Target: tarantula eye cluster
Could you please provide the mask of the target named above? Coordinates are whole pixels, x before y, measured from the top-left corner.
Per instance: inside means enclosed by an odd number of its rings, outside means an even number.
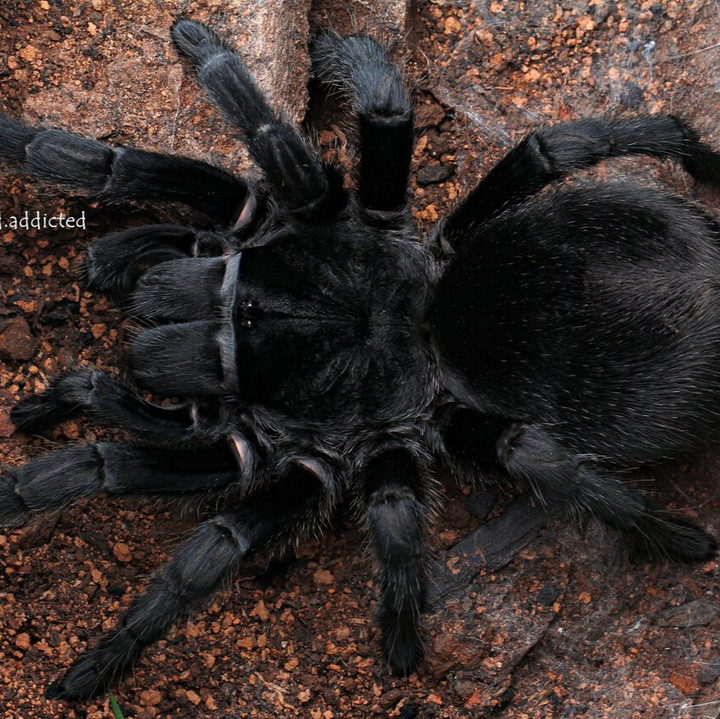
[[[300,132],[269,106],[244,64],[208,27],[183,18],[172,27],[172,40],[209,96],[239,133],[264,178],[257,185],[197,160],[108,144],[0,115],[0,157],[34,177],[107,200],[180,202],[208,216],[214,230],[167,224],[121,230],[91,243],[87,260],[87,282],[142,322],[129,356],[136,387],[182,403],[156,405],[102,371],[72,370],[13,408],[12,419],[23,430],[39,434],[77,413],[140,436],[142,443],[105,441],[64,447],[0,475],[0,524],[14,528],[45,512],[100,494],[200,495],[216,491],[226,499],[216,515],[202,522],[119,621],[48,690],[48,696],[79,700],[101,692],[129,671],[142,652],[203,602],[251,556],[281,547],[323,529],[343,495],[353,495],[379,566],[377,618],[383,655],[394,672],[408,675],[424,657],[420,620],[430,582],[425,538],[438,465],[479,483],[486,477],[527,489],[547,505],[591,514],[615,528],[640,550],[691,562],[711,556],[717,543],[704,529],[652,509],[619,470],[666,459],[700,445],[720,425],[720,228],[710,216],[680,199],[641,186],[602,182],[539,191],[577,169],[626,154],[676,158],[693,178],[720,186],[720,158],[684,123],[668,115],[625,121],[585,120],[538,130],[515,147],[426,238],[418,237],[407,206],[407,184],[413,140],[413,114],[399,70],[370,37],[321,34],[310,48],[316,79],[346,95],[357,118],[360,157],[353,190],[346,190],[339,171],[324,162]]]

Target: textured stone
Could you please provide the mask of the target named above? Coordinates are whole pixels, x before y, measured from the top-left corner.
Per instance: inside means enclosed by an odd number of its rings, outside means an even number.
[[[677,607],[671,607],[660,612],[653,618],[653,623],[660,626],[682,627],[686,628],[709,625],[720,613],[720,603],[701,600],[694,600]]]
[[[36,341],[32,334],[29,326],[26,320],[21,317],[14,317],[6,321],[0,323],[0,357],[10,361],[24,361],[32,358],[36,345]]]
[[[433,184],[438,184],[446,180],[452,176],[453,170],[442,165],[430,165],[422,168],[417,172],[416,177],[418,184],[422,186]]]

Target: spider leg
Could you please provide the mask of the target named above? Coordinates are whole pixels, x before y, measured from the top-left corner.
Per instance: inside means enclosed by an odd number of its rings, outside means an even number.
[[[104,372],[96,370],[74,370],[61,376],[42,392],[31,396],[16,404],[11,411],[11,418],[17,429],[34,434],[44,434],[61,422],[83,414],[88,414],[104,425],[127,430],[157,441],[182,441],[190,438],[197,424],[192,403],[185,403],[169,406],[160,406],[145,400],[121,382]]]
[[[113,494],[138,493],[189,493],[223,487],[237,481],[241,475],[236,456],[225,442],[197,446],[190,449],[163,449],[122,442],[102,442],[64,448],[30,461],[18,468],[6,468],[0,479],[0,526],[20,526],[28,522],[32,512],[45,512],[58,510],[81,499],[94,497],[102,492]]]
[[[304,219],[327,220],[343,207],[345,201],[340,178],[334,171],[325,166],[296,129],[281,119],[268,104],[252,78],[246,66],[233,51],[227,48],[214,32],[199,22],[181,18],[172,26],[171,34],[178,51],[192,63],[199,83],[231,123],[235,124],[243,132],[243,139],[256,163],[263,171],[274,191],[291,212]]]
[[[93,139],[82,137],[62,130],[35,128],[19,120],[0,113],[0,157],[17,165],[26,172],[44,181],[84,191],[102,200],[176,201],[199,210],[220,223],[232,223],[238,217],[249,196],[248,186],[245,182],[209,164],[185,157],[165,155],[123,146],[113,147]]]
[[[648,507],[643,494],[630,488],[621,479],[600,471],[590,460],[565,448],[553,435],[541,426],[514,422],[496,417],[488,417],[470,409],[461,409],[447,418],[441,431],[450,455],[476,469],[489,462],[498,463],[514,480],[531,489],[543,504],[570,507],[594,516],[622,532],[629,541],[646,554],[666,556],[683,561],[705,560],[713,555],[718,546],[715,538],[691,523],[675,518],[671,519]]]
[[[464,200],[439,229],[442,242],[455,248],[470,234],[469,228],[481,224],[508,207],[519,204],[552,182],[561,179],[574,169],[591,167],[608,158],[632,155],[643,155],[678,159],[689,174],[697,180],[714,185],[720,185],[720,155],[699,140],[698,133],[674,116],[654,116],[630,120],[609,121],[598,119],[586,119],[537,130],[524,139],[502,159]]]
[[[134,288],[138,279],[150,266],[199,255],[220,255],[226,247],[226,239],[221,235],[176,225],[144,225],[102,236],[90,245],[85,263],[85,272],[88,288],[95,292],[100,292],[121,306]],[[188,291],[195,290],[193,302],[194,307],[210,301],[205,295],[202,282],[184,282]]]
[[[513,424],[498,441],[498,455],[500,462],[512,477],[528,483],[540,500],[567,504],[593,515],[619,530],[639,549],[650,555],[666,556],[685,561],[708,560],[717,549],[717,540],[691,523],[675,519],[668,519],[647,507],[643,494],[628,487],[621,479],[602,473],[582,457],[563,448],[555,438],[539,426]]]
[[[381,593],[376,620],[380,628],[383,653],[394,672],[403,676],[410,674],[422,659],[424,652],[419,629],[420,613],[425,607],[427,591],[426,557],[423,538],[427,512],[427,498],[423,489],[423,478],[415,458],[406,449],[392,448],[384,451],[372,458],[365,467],[363,478],[366,507],[366,523],[380,568]]]
[[[316,462],[291,461],[273,483],[247,496],[239,507],[221,514],[203,523],[181,547],[171,562],[155,575],[144,593],[137,598],[121,620],[118,628],[104,637],[45,692],[48,698],[79,700],[90,697],[104,690],[130,669],[146,647],[161,638],[171,625],[184,619],[222,585],[238,568],[242,559],[256,552],[284,544],[319,528],[334,502],[334,484],[323,472],[318,472]]]
[[[358,117],[360,150],[361,154],[358,185],[360,204],[369,210],[380,212],[396,212],[405,208],[408,175],[413,143],[413,112],[398,67],[390,61],[385,51],[371,38],[364,36],[342,37],[334,33],[323,33],[316,38],[311,49],[314,72],[321,82],[348,95]]]

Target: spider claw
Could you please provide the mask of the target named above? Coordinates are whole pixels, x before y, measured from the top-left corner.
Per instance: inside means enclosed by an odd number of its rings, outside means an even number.
[[[231,447],[238,462],[242,474],[248,476],[252,475],[257,462],[256,452],[252,444],[246,437],[235,431],[230,431],[229,435],[231,442]]]

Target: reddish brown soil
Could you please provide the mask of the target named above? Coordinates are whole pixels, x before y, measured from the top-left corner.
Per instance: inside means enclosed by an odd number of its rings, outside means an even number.
[[[353,717],[716,717],[720,715],[720,607],[718,560],[696,567],[629,563],[616,536],[592,523],[580,527],[554,518],[506,565],[449,586],[427,617],[427,662],[406,681],[393,678],[378,657],[378,636],[371,620],[375,593],[362,535],[349,512],[342,512],[327,536],[266,567],[253,567],[191,622],[154,646],[116,693],[126,717]],[[713,0],[670,2],[433,0],[416,4],[406,23],[407,71],[417,108],[419,135],[413,168],[413,211],[423,232],[510,147],[535,125],[587,116],[674,112],[691,121],[715,147],[720,147],[719,7]],[[3,108],[108,140],[197,155],[231,168],[243,161],[225,126],[186,79],[164,35],[176,9],[187,12],[190,4],[128,0],[79,3],[19,1],[0,11],[0,82]],[[101,632],[108,629],[198,520],[194,510],[157,501],[102,498],[0,536],[0,711],[2,717],[110,717],[107,697],[75,707],[43,700],[43,689]],[[89,240],[119,227],[178,218],[174,209],[105,208],[51,191],[16,175],[5,175],[0,207],[3,218],[24,213],[87,215],[87,230],[0,231],[0,459],[13,466],[67,443],[105,436],[101,428],[67,421],[47,441],[12,432],[9,407],[76,363],[124,372],[127,326],[107,302],[84,291],[79,270]],[[653,474],[658,504],[672,506],[720,536],[720,455],[716,447]],[[448,484],[432,542],[439,558],[438,577],[466,576],[467,567],[446,552],[482,523],[465,509],[469,490]],[[632,161],[598,171],[636,173],[645,181],[663,181],[713,209],[720,199],[666,165]],[[324,147],[345,162],[346,125],[330,118],[319,138]],[[223,23],[223,2],[193,2],[193,15]],[[311,18],[318,24],[334,3],[315,3]],[[417,185],[440,170],[450,176],[437,184]],[[499,518],[510,500],[500,502],[490,515]]]

